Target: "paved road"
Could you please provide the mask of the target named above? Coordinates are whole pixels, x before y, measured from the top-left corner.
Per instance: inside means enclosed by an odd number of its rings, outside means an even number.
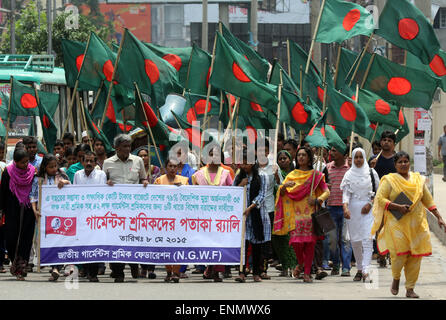
[[[308,299],[320,300],[329,299],[351,300],[356,299],[405,299],[404,276],[402,277],[400,292],[397,297],[392,296],[389,289],[392,280],[390,267],[383,269],[376,268],[375,283],[368,288],[362,283],[353,282],[351,277],[330,276],[320,281],[316,281],[311,284],[305,284],[300,280],[278,277],[278,271],[270,269],[271,280],[253,284],[251,276],[245,284],[236,283],[233,279],[225,279],[223,283],[215,283],[210,280],[204,280],[198,275],[189,274],[190,278],[182,280],[179,284],[167,283],[162,282],[165,274],[163,267],[157,267],[156,271],[158,278],[153,280],[145,279],[133,280],[130,276],[130,271],[127,266],[125,283],[115,284],[109,276],[109,268],[104,276],[99,277],[100,283],[91,283],[81,278],[78,283],[78,288],[67,288],[63,277],[56,283],[47,282],[49,276],[48,268],[43,269],[41,273],[30,273],[26,281],[18,282],[8,273],[0,275],[0,300],[7,299],[53,299],[57,300],[84,299],[114,299],[205,300],[215,300],[262,299],[275,300]],[[424,299],[446,299],[446,248],[432,232],[433,256],[423,258],[420,277],[415,291]],[[434,180],[435,186],[434,198],[441,213],[446,217],[446,183],[441,181],[441,176],[436,175]],[[357,271],[353,267],[352,276]],[[376,267],[376,260],[372,263]],[[233,271],[233,277],[237,272]]]

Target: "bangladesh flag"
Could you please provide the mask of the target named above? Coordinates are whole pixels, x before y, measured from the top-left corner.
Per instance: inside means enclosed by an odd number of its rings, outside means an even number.
[[[379,141],[381,136],[383,132],[389,130],[387,131],[396,132],[398,129],[398,132],[396,136],[396,143],[398,143],[405,137],[410,133],[410,128],[409,128],[407,120],[402,111],[401,109],[399,112],[399,123],[400,125],[396,127],[387,125],[388,124],[382,124],[384,125],[379,124],[378,129],[376,123],[371,123],[370,130],[370,137],[368,140],[372,142],[373,134],[376,128],[377,128],[377,132],[376,132],[374,141]]]
[[[275,128],[277,119],[276,113],[277,111],[277,106],[275,106],[274,110],[269,109],[254,102],[244,99],[240,99],[238,115],[239,117],[243,117],[249,122],[257,129],[271,129]]]
[[[327,122],[334,124],[338,127],[352,131],[364,137],[368,137],[367,129],[370,125],[370,122],[366,114],[360,105],[351,99],[333,88],[329,87],[327,94]]]
[[[114,151],[112,144],[101,129],[98,127],[96,125],[93,121],[88,109],[85,105],[84,107],[85,114],[88,130],[92,133],[93,137],[98,139],[102,141],[104,144],[105,149],[107,153]]]
[[[327,0],[323,9],[320,23],[315,41],[323,43],[330,43],[335,42],[339,43],[358,35],[363,35],[370,36],[374,29],[374,24],[373,17],[367,9],[357,4],[349,2],[334,0]]]
[[[206,95],[209,82],[211,61],[212,59],[210,54],[200,48],[194,43],[193,45],[191,54],[189,62],[190,63],[189,70],[189,75],[185,85],[186,90],[189,90],[193,93],[197,94]],[[213,91],[210,95],[214,95]]]
[[[190,147],[201,148],[201,145],[203,136],[201,128],[200,128],[189,123],[185,121],[180,117],[173,111],[171,111],[174,116],[178,121],[181,129],[183,130],[183,134],[181,136],[186,138],[189,143]],[[211,141],[207,141],[207,143],[209,142]]]
[[[184,88],[186,82],[189,62],[190,56],[191,58],[192,47],[176,48],[166,47],[158,45],[151,43],[144,43],[147,47],[160,57],[165,60],[169,63],[176,69],[179,74],[179,81]]]
[[[305,104],[301,98],[295,94],[285,89],[282,89],[282,96],[280,112],[280,121],[285,123],[292,127],[296,130],[301,130],[307,132],[317,121],[321,117],[318,111],[315,107]]]
[[[384,38],[393,44],[410,52],[419,58],[425,64],[429,64],[432,62],[440,48],[440,44],[437,38],[430,22],[421,11],[408,0],[393,0],[387,1],[379,19],[379,28],[374,32],[378,35]]]
[[[38,104],[35,96],[35,92],[34,88],[24,85],[18,81],[13,78],[12,82],[11,93],[11,104],[10,113],[19,116],[39,116]]]
[[[39,94],[40,105],[39,106],[39,117],[41,122],[43,134],[44,139],[48,153],[53,151],[54,145],[57,139],[58,128],[52,117],[50,113],[45,106],[46,102],[44,98]]]
[[[253,74],[256,78],[264,82],[268,81],[267,80],[267,76],[269,69],[269,62],[265,59],[253,49],[248,45],[241,40],[234,36],[226,27],[223,23],[221,23],[222,29],[222,36],[233,49],[243,56],[247,59],[254,69]]]
[[[294,83],[296,83],[299,88],[301,83],[300,74],[300,69],[302,66],[302,73],[305,74],[306,64],[307,64],[308,54],[296,43],[290,40],[289,41],[290,50],[291,72],[291,77]],[[311,81],[321,87],[323,87],[322,75],[311,59],[310,62],[310,67],[308,72],[308,76]],[[331,78],[329,75],[327,79]]]
[[[345,151],[347,147],[341,138],[333,128],[329,125],[325,124],[325,116],[318,121],[318,122],[314,124],[305,139],[309,143],[311,147],[322,147],[328,149],[332,147],[341,152]]]
[[[283,68],[280,64],[276,58],[273,63],[273,65],[270,78],[270,83],[278,86],[281,82],[280,75],[281,72],[282,74],[282,82],[283,88],[291,92],[293,92],[297,95],[300,95],[300,91],[296,84],[293,81],[286,71]]]
[[[399,114],[400,108],[395,105],[391,104],[387,102],[377,95],[369,91],[360,88],[359,93],[359,99],[358,101],[363,108],[368,118],[372,122],[382,124],[386,124],[393,127],[397,127],[397,128],[401,125],[399,121]]]
[[[186,104],[184,108],[183,114],[179,115],[178,116],[192,125],[192,121],[203,121],[206,110],[206,96],[189,93],[186,93],[185,96],[186,100]],[[210,96],[208,103],[208,108],[207,112],[208,116],[219,116],[220,110],[220,99],[214,96]]]
[[[59,104],[60,95],[55,93],[43,91],[40,91],[39,89],[38,93],[40,102],[40,106],[43,106],[50,116],[53,118]]]
[[[359,54],[350,50],[341,47],[341,55],[338,70],[336,85],[336,89],[340,90],[341,89],[349,84],[350,80],[354,73],[359,58]],[[356,87],[356,83],[357,84],[361,85],[367,69],[371,57],[370,53],[366,52],[363,58],[356,74],[355,78],[352,83],[352,87]],[[349,72],[350,70],[353,70],[349,73]]]
[[[128,88],[134,90],[134,81],[138,84],[140,91],[150,96],[152,106],[159,108],[164,104],[166,96],[173,92],[179,93],[182,91],[179,82],[177,70],[168,62],[156,54],[134,36],[127,28],[126,30],[120,58],[117,68],[117,81]]]
[[[446,57],[446,52],[440,49],[436,56],[429,65],[426,65],[421,62],[419,58],[407,51],[406,65],[419,70],[424,71],[433,77],[438,77],[440,80],[439,85],[444,92],[446,92],[446,63],[445,65]]]
[[[0,116],[2,123],[4,120],[4,124],[7,125],[6,120],[7,122],[8,117],[9,99],[9,95],[5,94],[4,92],[0,91]],[[10,113],[9,116],[11,125],[16,119],[16,115]]]
[[[387,101],[408,107],[421,107],[427,109],[431,106],[433,97],[440,80],[431,76],[423,71],[403,66],[388,60],[376,54],[364,86],[364,88],[377,94]]]
[[[68,87],[74,88],[77,77],[81,68],[85,53],[86,43],[82,42],[68,40],[66,39],[62,39],[62,45],[63,59],[65,74],[66,82]],[[91,90],[96,90],[96,87],[92,86],[87,82],[81,82],[77,85],[80,89]]]
[[[209,81],[212,86],[229,92],[237,96],[254,102],[260,105],[277,105],[278,101],[277,96],[277,87],[258,79],[256,71],[246,59],[246,58],[231,48],[225,39],[217,32],[217,40],[216,51],[213,70]]]

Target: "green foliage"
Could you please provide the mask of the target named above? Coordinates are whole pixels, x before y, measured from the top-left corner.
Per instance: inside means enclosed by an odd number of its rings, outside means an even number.
[[[105,22],[104,18],[100,12],[97,0],[92,0],[84,2],[78,0],[79,4],[92,4],[92,9],[88,17],[79,13],[78,25],[78,29],[68,29],[65,24],[66,20],[70,15],[70,13],[65,13],[59,14],[53,23],[52,32],[52,37],[53,51],[56,55],[56,66],[61,66],[63,61],[62,56],[62,52],[61,41],[63,38],[77,41],[87,41],[90,32],[93,31],[102,39],[109,39],[110,35],[114,33],[113,25]],[[47,34],[47,28],[46,13],[43,9],[40,14],[40,26],[35,1],[30,1],[25,8],[21,10],[20,16],[16,21],[16,50],[17,54],[45,54],[47,50],[48,39]],[[8,31],[0,43],[0,53],[8,53],[11,51],[10,44],[10,35]]]

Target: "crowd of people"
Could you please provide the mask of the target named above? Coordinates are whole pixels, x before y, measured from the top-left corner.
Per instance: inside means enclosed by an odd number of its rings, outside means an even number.
[[[235,281],[245,283],[251,272],[255,283],[271,279],[267,269],[274,268],[280,271],[279,276],[302,279],[306,284],[330,276],[352,277],[351,270],[354,265],[357,271],[351,280],[371,283],[370,268],[372,259],[377,259],[380,266],[391,265],[393,280],[391,292],[398,295],[400,277],[403,267],[406,275],[406,297],[417,298],[414,288],[420,271],[421,258],[432,253],[429,230],[424,207],[433,213],[441,226],[446,227],[420,174],[410,171],[410,157],[405,151],[395,152],[396,135],[386,130],[378,143],[373,145],[373,155],[369,160],[361,144],[355,144],[350,158],[348,147],[344,150],[311,148],[305,140],[284,139],[280,133],[277,143],[277,159],[272,154],[273,148],[269,141],[256,145],[256,161],[251,161],[246,145],[241,146],[240,163],[231,163],[231,156],[216,147],[209,154],[210,161],[201,165],[189,160],[197,158],[186,148],[169,155],[161,166],[152,165],[148,142],[124,133],[114,138],[114,154],[107,154],[103,142],[98,139],[90,141],[87,135],[80,144],[75,145],[75,136],[68,132],[55,145],[53,152],[41,156],[37,154],[37,138],[30,136],[16,144],[11,163],[1,162],[0,207],[2,215],[0,231],[0,273],[7,273],[5,266],[10,265],[10,272],[18,280],[25,280],[27,273],[33,271],[36,245],[36,222],[41,216],[39,209],[39,183],[63,188],[66,184],[122,184],[197,185],[246,187],[247,201],[246,206],[245,263],[241,271],[237,265]],[[196,265],[192,273],[219,282],[232,277],[233,266],[209,265]],[[313,213],[327,207],[336,229],[322,235],[316,232]],[[104,262],[79,265],[81,277],[86,277],[92,282],[98,282],[98,275],[105,275],[106,269]],[[156,278],[155,265],[129,264],[132,278]],[[165,267],[166,273],[164,281],[178,283],[180,279],[188,277],[187,266],[170,265]],[[124,282],[124,263],[110,263],[111,275],[115,282]],[[64,266],[55,265],[50,267],[50,281],[58,281]],[[412,205],[394,203],[401,191],[411,200]],[[397,211],[405,216],[398,221],[389,210]],[[75,269],[72,265],[64,269],[65,276]],[[0,153],[5,147],[0,145]]]

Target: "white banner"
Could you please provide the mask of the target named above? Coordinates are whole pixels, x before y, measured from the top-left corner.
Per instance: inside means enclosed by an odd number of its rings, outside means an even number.
[[[102,262],[114,262],[152,264],[239,264],[240,258],[244,201],[244,188],[236,187],[183,186],[166,186],[150,185],[145,188],[141,185],[70,185],[59,189],[55,186],[42,186],[41,249],[41,265]]]

